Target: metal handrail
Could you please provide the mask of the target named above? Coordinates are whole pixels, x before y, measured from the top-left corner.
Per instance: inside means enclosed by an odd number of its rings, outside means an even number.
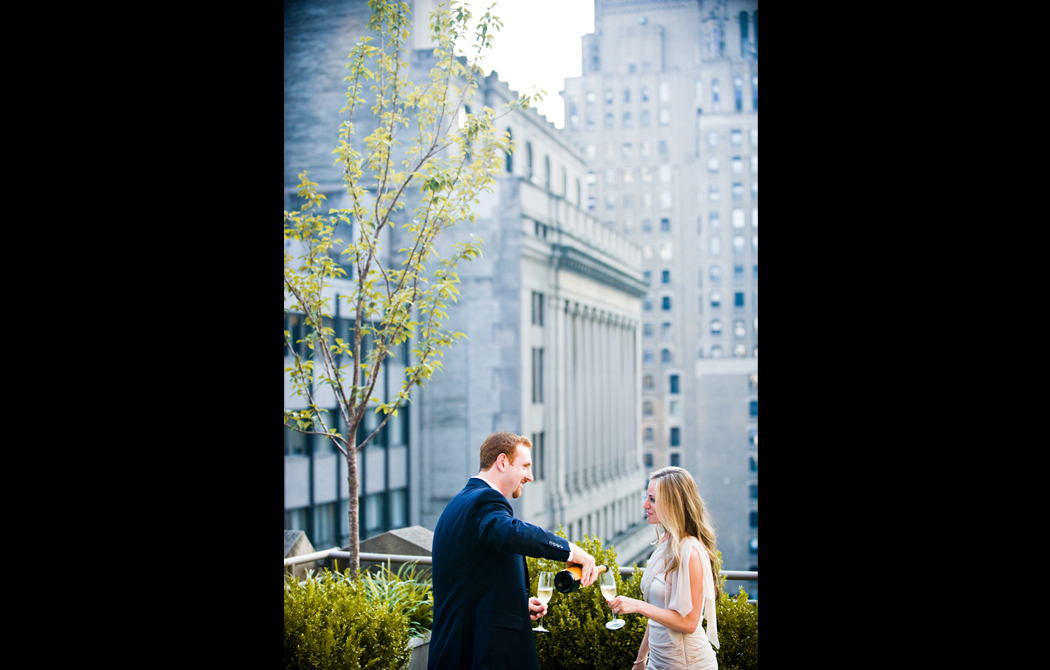
[[[376,562],[406,563],[414,562],[424,565],[432,565],[433,556],[420,556],[359,552],[359,561]],[[350,560],[350,553],[337,548],[327,550],[284,559],[285,566],[331,558]],[[722,570],[720,574],[731,580],[758,580],[758,571],[748,571]],[[634,574],[635,567],[619,567],[621,576],[630,576]]]

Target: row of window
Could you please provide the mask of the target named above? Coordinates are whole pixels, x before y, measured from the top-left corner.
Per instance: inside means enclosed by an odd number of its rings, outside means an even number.
[[[709,279],[712,284],[720,284],[722,276],[721,265],[714,264],[709,267]],[[735,282],[744,281],[744,265],[740,264],[733,264],[733,276]],[[704,271],[701,267],[698,274],[698,286],[703,288]],[[758,265],[756,262],[753,266],[752,280],[758,282]],[[753,302],[757,307],[757,293],[753,297]]]
[[[552,172],[549,154],[544,159],[544,178],[543,185],[547,191],[568,199],[569,195],[568,188],[567,173],[564,166],[559,169],[559,191],[555,192],[552,187]],[[533,162],[533,151],[531,142],[525,141],[525,179],[539,186],[539,175],[534,171]],[[513,154],[508,151],[505,155],[505,170],[507,174],[513,174]],[[575,202],[576,206],[582,206],[581,184],[579,179],[575,179]],[[507,136],[513,139],[512,129],[507,128]]]
[[[741,264],[734,264],[733,269],[733,277],[735,282],[742,282],[744,279],[744,266]],[[713,265],[709,267],[712,283],[719,283],[721,279],[721,267],[718,265]],[[661,283],[668,286],[671,282],[671,270],[664,268],[661,272]],[[718,307],[721,297],[720,293],[716,292],[712,294],[712,307]],[[737,293],[735,297],[735,304],[738,306],[743,306],[743,293]],[[647,270],[643,273],[646,283],[652,284],[652,272]],[[758,277],[758,264],[754,264],[752,277],[757,283]],[[699,269],[699,286],[703,287],[703,269]]]
[[[742,75],[735,75],[733,79],[734,103],[734,110],[742,113],[744,105],[744,86],[745,80]],[[721,113],[721,93],[719,78],[712,78],[710,82],[710,110],[714,113]],[[579,129],[580,114],[576,95],[570,95],[568,103],[569,107],[569,121],[571,129]],[[701,105],[697,109],[698,114],[702,114],[703,105],[708,101],[704,96],[704,81],[698,78],[695,82],[695,101]],[[751,94],[752,110],[758,111],[758,73],[751,75]],[[670,102],[670,83],[663,82],[658,85],[659,103]],[[616,97],[614,89],[609,88],[604,91],[605,105],[610,106],[614,104]],[[645,103],[651,101],[649,86],[642,86],[639,91],[640,102]],[[632,104],[632,89],[628,87],[622,90],[622,104]],[[588,91],[585,95],[586,106],[590,107],[595,104],[597,97],[594,91]],[[588,111],[585,116],[588,127],[593,127],[595,114]],[[613,113],[609,111],[606,115],[606,128],[612,128]],[[630,112],[624,112],[625,118],[624,127],[629,127]],[[660,107],[662,125],[669,122],[663,122],[662,115],[667,111],[667,107]],[[743,43],[747,43],[746,37]]]
[[[638,155],[642,158],[652,158],[652,142],[647,140],[639,140],[638,145]],[[604,142],[604,159],[613,161],[617,156],[617,142]],[[622,158],[634,158],[634,145],[630,142],[619,143],[619,151]],[[669,140],[662,139],[658,141],[658,152],[660,159],[669,159]],[[742,131],[738,129],[730,129],[730,145],[735,146],[743,146]],[[718,130],[710,130],[707,134],[707,142],[710,147],[718,147],[720,134]],[[588,160],[594,160],[597,155],[597,148],[595,144],[586,144],[584,148]],[[758,148],[758,128],[749,129],[751,147]],[[589,185],[594,183],[592,172],[588,179]],[[698,136],[697,154],[699,157],[699,145],[700,139]],[[752,172],[757,173],[757,160]]]
[[[744,163],[741,156],[733,156],[730,161],[731,171],[734,174],[743,174],[744,168]],[[710,157],[707,162],[708,173],[718,173],[720,169],[720,159],[717,157]],[[751,173],[758,174],[758,155],[753,153],[750,158]]]
[[[306,507],[284,510],[285,530],[303,530],[316,547],[346,546],[349,542],[348,500],[344,500]],[[391,529],[405,528],[408,524],[408,488],[402,488],[359,497],[358,504],[360,517],[359,530],[359,539],[363,540]]]
[[[720,292],[712,292],[709,296],[711,309],[716,309],[720,308],[722,303],[722,297]],[[734,292],[733,304],[734,308],[742,309],[746,308],[744,293],[742,292]],[[660,296],[660,302],[662,311],[672,311],[672,296]],[[653,298],[647,295],[643,300],[643,310],[650,313],[653,309]],[[752,291],[752,309],[757,311],[758,307],[758,291]],[[704,306],[704,299],[702,294],[698,297],[699,301],[699,310],[702,314]],[[652,336],[651,326],[647,332],[643,325],[643,332],[648,336]],[[755,328],[757,332],[757,315]]]
[[[663,348],[661,351],[661,365],[676,365],[673,352],[671,348]],[[743,343],[739,343],[732,346],[731,353],[733,358],[747,358],[747,346]],[[708,357],[714,359],[719,359],[724,357],[724,351],[722,345],[718,344],[713,344],[708,351]],[[654,364],[654,353],[652,349],[643,349],[643,365],[650,366]],[[758,359],[758,346],[757,344],[752,347],[751,356]],[[704,348],[698,349],[698,358],[704,358]]]
[[[734,255],[743,255],[746,251],[746,242],[744,236],[737,235],[731,238],[732,251]],[[713,236],[708,239],[708,253],[710,257],[720,257],[721,253],[721,238],[717,236]],[[751,241],[751,250],[753,254],[758,255],[758,234],[753,234]],[[643,257],[645,248],[643,246]]]
[[[714,359],[720,359],[725,356],[723,348],[720,344],[713,344],[708,351],[707,357]],[[746,345],[742,344],[735,344],[731,351],[733,358],[743,358],[747,357]],[[752,349],[752,357],[758,359],[758,347],[756,344]],[[698,358],[705,359],[705,350],[701,347],[698,351]]]

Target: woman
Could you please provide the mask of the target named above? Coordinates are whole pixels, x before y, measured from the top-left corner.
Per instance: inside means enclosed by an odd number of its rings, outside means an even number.
[[[644,507],[648,522],[657,526],[657,547],[648,562],[640,585],[645,601],[619,596],[606,602],[616,614],[638,613],[648,618],[649,622],[632,670],[716,670],[717,664],[713,647],[718,648],[716,613],[719,577],[715,534],[694,480],[686,470],[678,467],[665,467],[651,474]],[[707,618],[707,632],[700,624],[701,618]]]

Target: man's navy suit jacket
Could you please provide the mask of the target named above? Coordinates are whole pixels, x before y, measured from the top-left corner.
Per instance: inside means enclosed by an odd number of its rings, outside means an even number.
[[[448,503],[435,528],[432,550],[434,613],[429,653],[428,670],[539,668],[528,605],[528,583],[524,555],[566,562],[570,552],[568,541],[539,527],[514,518],[511,506],[503,495],[481,479],[472,478],[461,492]]]

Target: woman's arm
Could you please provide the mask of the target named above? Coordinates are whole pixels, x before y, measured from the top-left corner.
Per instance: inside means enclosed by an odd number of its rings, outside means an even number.
[[[687,616],[683,617],[675,610],[659,608],[646,602],[623,596],[619,596],[607,602],[614,611],[619,614],[628,614],[635,613],[640,614],[666,627],[679,632],[688,633],[693,633],[699,625],[703,600],[703,591],[702,572],[699,555],[695,547],[691,547],[689,558],[690,592],[692,607]]]

